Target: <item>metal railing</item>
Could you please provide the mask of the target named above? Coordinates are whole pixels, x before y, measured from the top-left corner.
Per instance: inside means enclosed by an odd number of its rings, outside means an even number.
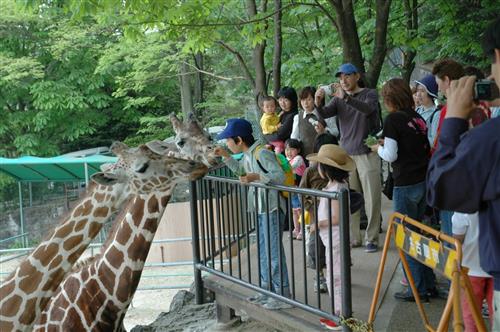
[[[202,271],[218,276],[236,284],[249,288],[304,310],[337,322],[352,316],[351,269],[349,230],[349,194],[347,189],[337,193],[292,187],[254,183],[244,185],[236,179],[228,177],[229,173],[222,172],[223,176],[206,175],[203,179],[191,183],[191,207],[195,295],[197,304],[203,303],[203,281],[201,277]],[[267,287],[262,287],[259,240],[262,233],[270,239],[269,223],[263,230],[259,230],[257,212],[248,210],[248,200],[253,200],[257,211],[258,206],[257,193],[261,189],[265,194],[265,202],[269,202],[270,195],[280,195],[279,191],[299,195],[302,207],[306,198],[312,203],[312,208],[317,211],[320,198],[327,199],[331,219],[331,200],[338,200],[340,209],[338,229],[340,241],[342,311],[339,315],[335,313],[334,291],[334,274],[338,275],[338,271],[328,269],[331,294],[329,303],[322,303],[320,291],[316,295],[316,301],[311,301],[310,292],[306,262],[306,241],[302,241],[300,250],[294,250],[292,235],[293,224],[291,204],[289,198],[285,207],[285,221],[289,226],[289,244],[284,249],[285,258],[279,255],[281,294],[283,294],[283,282],[282,259],[292,263],[288,267],[291,294],[289,298],[271,291],[272,278],[269,271]],[[320,274],[319,259],[316,259],[316,286],[319,290]],[[317,230],[311,236],[316,236],[315,257],[318,257],[320,237]],[[270,244],[267,240],[267,270],[271,271]],[[325,248],[330,251],[329,266],[333,266],[332,246]],[[312,213],[311,223],[318,225],[317,213]],[[328,235],[330,244],[332,242],[332,226],[330,219]],[[257,265],[258,272],[257,277],[252,280],[252,270]],[[255,195],[247,196],[250,187],[255,187]],[[305,224],[301,223],[302,234],[306,234]],[[268,208],[265,213],[269,219],[270,212]],[[258,240],[251,242],[251,235]],[[302,220],[306,220],[302,209]],[[225,256],[227,263],[222,263]],[[346,326],[343,331],[350,331]],[[221,261],[216,266],[215,261]]]

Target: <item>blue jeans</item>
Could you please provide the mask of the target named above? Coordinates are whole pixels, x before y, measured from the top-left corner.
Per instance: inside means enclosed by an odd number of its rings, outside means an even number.
[[[452,231],[452,216],[454,212],[445,210],[441,210],[440,209],[439,214],[441,225],[441,232],[447,235],[452,236],[453,236]]]
[[[299,195],[295,193],[291,193],[291,204],[292,208],[296,209],[297,208],[301,208],[301,204],[300,200]]]
[[[258,235],[259,247],[259,255],[260,277],[262,288],[269,289],[269,285],[272,292],[282,295],[286,297],[290,297],[288,274],[285,255],[282,240],[284,216],[278,209],[269,213],[269,234],[267,230],[268,221],[266,212],[258,215],[259,229]],[[268,266],[268,249],[269,237],[270,239],[270,247],[271,267]],[[282,276],[280,276],[279,253],[281,250],[281,262]],[[271,270],[271,282],[269,282],[269,267]],[[283,293],[281,293],[281,286],[283,286]]]
[[[395,186],[393,192],[393,202],[395,211],[408,216],[413,219],[418,221],[422,221],[424,215],[426,204],[425,196],[426,192],[425,181],[414,185],[404,186]],[[432,269],[414,259],[410,256],[406,255],[409,267],[414,280],[415,285],[420,295],[425,295],[427,291],[435,288],[435,276]],[[412,294],[411,288],[408,286],[408,295]]]

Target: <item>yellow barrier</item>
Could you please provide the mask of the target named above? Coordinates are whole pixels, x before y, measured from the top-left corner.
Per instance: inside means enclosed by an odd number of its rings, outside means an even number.
[[[479,332],[485,332],[486,328],[478,307],[474,301],[471,284],[467,274],[467,269],[461,266],[462,248],[460,241],[437,231],[421,223],[399,213],[393,213],[390,217],[373,297],[368,320],[369,325],[373,325],[387,253],[390,245],[391,236],[394,236],[394,241],[399,253],[408,282],[412,290],[421,317],[426,330],[432,332],[443,332],[448,330],[451,313],[453,308],[453,331],[458,332],[463,331],[464,327],[461,314],[460,293],[461,286],[465,291],[467,301],[472,311],[473,317]],[[439,272],[451,281],[449,295],[437,329],[433,328],[430,324],[423,306],[406,259],[405,253],[427,266]],[[406,226],[409,225],[421,231],[416,232]]]

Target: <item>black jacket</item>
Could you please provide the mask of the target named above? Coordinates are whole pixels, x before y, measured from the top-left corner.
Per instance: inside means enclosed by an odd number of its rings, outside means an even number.
[[[281,127],[279,129],[276,133],[265,135],[264,136],[267,141],[276,141],[278,140],[283,142],[290,138],[293,126],[293,122],[294,116],[298,114],[298,110],[292,110],[288,112],[283,112],[280,118]]]

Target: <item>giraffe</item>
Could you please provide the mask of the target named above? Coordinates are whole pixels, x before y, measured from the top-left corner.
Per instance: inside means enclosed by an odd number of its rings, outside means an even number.
[[[153,151],[159,154],[163,154],[167,151],[176,154],[176,149],[180,157],[192,159],[203,163],[209,167],[214,167],[218,165],[219,161],[214,153],[214,146],[209,135],[201,126],[195,117],[193,113],[189,113],[183,123],[173,112],[169,117],[176,135],[173,143],[169,143],[162,141],[152,141],[145,144]]]
[[[114,168],[112,173],[103,173],[93,176],[93,180],[102,183],[112,183],[116,181],[127,181],[131,183],[132,189],[136,194],[128,210],[115,224],[116,228],[110,236],[100,256],[96,258],[89,264],[71,274],[65,279],[49,302],[34,328],[35,331],[123,331],[123,319],[139,282],[144,265],[159,222],[175,185],[182,180],[189,179],[193,180],[207,173],[208,169],[204,164],[191,160],[156,154],[145,145],[136,149],[128,149],[124,146],[118,151],[114,151],[124,163],[122,168]]]
[[[33,323],[38,316],[59,284],[98,233],[104,224],[127,200],[129,196],[129,184],[121,183],[114,186],[93,185],[88,188],[86,195],[59,224],[46,239],[37,246],[3,282],[0,288],[0,331],[30,331]],[[111,167],[104,164],[102,168]]]

